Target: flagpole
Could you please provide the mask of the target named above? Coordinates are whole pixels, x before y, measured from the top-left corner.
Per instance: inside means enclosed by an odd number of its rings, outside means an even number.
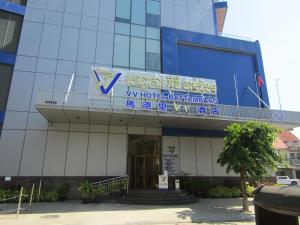
[[[276,85],[278,98],[280,108],[281,114],[281,119],[283,119],[283,114],[281,101],[280,96],[279,89],[279,85],[278,84],[279,78],[278,78],[274,81],[276,81]]]
[[[258,74],[254,73],[255,78],[256,90],[257,95],[259,96],[259,92],[258,81]],[[262,105],[259,99],[258,100],[258,104],[261,109],[262,107]]]
[[[234,83],[235,87],[236,101],[237,106],[239,106],[239,99],[237,85],[237,81],[236,74],[234,74]]]
[[[65,98],[64,103],[67,103],[70,92],[73,85],[76,71],[76,65],[73,70],[74,71],[71,78],[67,91]]]

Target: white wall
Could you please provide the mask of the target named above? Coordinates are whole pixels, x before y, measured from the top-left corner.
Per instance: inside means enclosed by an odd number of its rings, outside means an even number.
[[[121,176],[126,174],[127,170],[127,138],[128,134],[153,135],[161,135],[161,128],[130,127],[124,126],[112,126],[81,124],[61,124],[55,123],[45,128],[38,129],[37,125],[36,129],[18,130],[4,130],[0,142],[0,176],[96,176]]]
[[[196,162],[197,162],[196,158],[195,143],[195,138],[193,137],[179,137],[180,143],[180,164],[181,170],[193,176],[195,176],[197,171],[196,166]]]
[[[193,176],[236,176],[234,173],[226,174],[226,170],[224,167],[220,167],[217,163],[218,155],[222,151],[224,144],[223,138],[211,138],[195,137],[163,136],[162,140],[163,144],[163,152],[168,152],[168,146],[175,146],[175,153],[179,155],[179,163],[180,171],[187,173]]]
[[[197,175],[210,176],[214,175],[213,174],[212,167],[212,155],[211,142],[211,138],[196,138],[196,150],[197,170]]]

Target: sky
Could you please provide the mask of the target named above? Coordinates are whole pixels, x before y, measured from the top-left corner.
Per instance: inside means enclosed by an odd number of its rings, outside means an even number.
[[[278,99],[275,80],[278,78],[278,84],[282,108],[285,110],[300,111],[300,100],[296,97],[300,96],[300,73],[299,69],[300,63],[300,0],[287,0],[283,1],[265,0],[227,0],[228,8],[223,33],[241,36],[250,37],[253,41],[258,40],[260,43],[263,57],[265,73],[266,76],[271,108],[276,109],[280,109]]]
[[[300,47],[300,0],[287,0],[283,1],[265,0],[227,0],[228,8],[223,33],[240,36],[249,37],[252,41],[259,40],[261,47],[265,72],[271,109],[280,109],[276,84],[276,79],[278,79],[279,94],[283,110],[300,111]],[[300,138],[300,127],[297,132]]]

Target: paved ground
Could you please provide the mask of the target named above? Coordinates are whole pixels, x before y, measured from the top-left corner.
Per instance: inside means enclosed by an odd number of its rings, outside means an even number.
[[[7,215],[0,215],[0,224],[5,225],[92,225],[99,224],[104,225],[118,225],[122,224],[135,225],[148,225],[152,224],[167,225],[183,225],[193,223],[198,223],[204,225],[208,224],[211,225],[254,225],[254,219],[253,206],[250,207],[250,212],[244,213],[240,211],[241,207],[241,199],[200,199],[199,203],[181,206],[143,206],[116,204],[107,203],[82,205],[80,201],[70,201],[62,203],[35,203],[32,208],[24,212],[17,217],[13,214]],[[2,210],[16,206],[16,204],[0,205]]]

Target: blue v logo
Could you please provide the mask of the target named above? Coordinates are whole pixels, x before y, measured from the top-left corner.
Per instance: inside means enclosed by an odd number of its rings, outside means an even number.
[[[105,88],[103,84],[99,86],[99,88],[102,93],[102,94],[106,95],[111,91],[113,87],[116,83],[122,74],[123,73],[117,73],[113,78],[106,88]],[[101,81],[101,76],[103,79],[103,75],[101,73],[97,73],[94,69],[93,71],[94,73],[97,81],[100,83]]]

